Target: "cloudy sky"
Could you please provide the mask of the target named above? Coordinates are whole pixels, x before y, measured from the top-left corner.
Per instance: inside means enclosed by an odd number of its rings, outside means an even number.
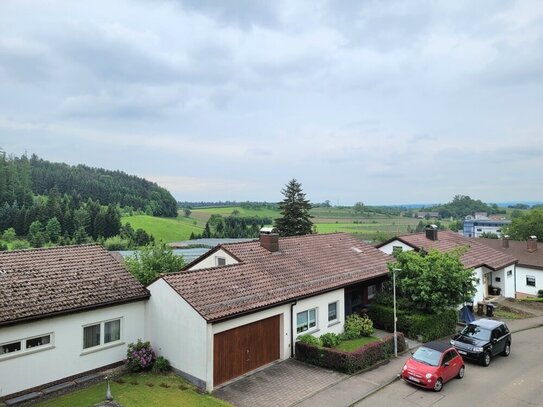
[[[282,186],[296,176],[313,202],[385,204],[419,202],[445,202],[460,193],[490,202],[518,200],[543,200],[543,1],[501,1],[280,1],[120,0],[96,1],[0,0],[0,148],[11,154],[35,153],[48,160],[118,169],[153,180],[169,189],[179,200],[279,200]]]

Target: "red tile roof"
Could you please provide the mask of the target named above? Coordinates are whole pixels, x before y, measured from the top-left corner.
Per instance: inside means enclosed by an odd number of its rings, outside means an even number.
[[[483,266],[496,270],[517,262],[516,258],[480,243],[475,239],[470,239],[452,231],[440,231],[438,233],[438,240],[434,241],[430,239],[426,238],[425,232],[407,235],[399,236],[379,245],[380,247],[394,240],[398,240],[418,250],[423,250],[428,251],[432,249],[436,249],[443,252],[447,252],[459,247],[467,247],[468,251],[461,257],[461,261],[466,268],[475,268]]]
[[[502,248],[502,239],[495,239],[477,238],[477,242],[478,242],[493,248],[518,259],[518,266],[525,266],[533,268],[543,269],[543,249],[540,242],[538,242],[538,249],[532,253],[527,250],[527,241],[519,241],[509,240],[509,248]]]
[[[113,304],[141,300],[149,298],[149,292],[114,258],[105,249],[98,245],[80,245],[40,249],[0,252],[0,326],[11,324]]]
[[[236,315],[274,306],[282,303],[343,287],[358,282],[388,274],[387,263],[394,258],[345,233],[330,234],[283,238],[279,239],[279,252],[272,253],[261,247],[259,241],[255,241],[222,245],[221,247],[241,260],[239,264],[163,275],[163,279],[198,312],[208,321],[215,321]]]

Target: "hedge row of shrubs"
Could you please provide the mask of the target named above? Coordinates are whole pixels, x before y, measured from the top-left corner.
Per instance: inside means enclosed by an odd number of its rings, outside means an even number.
[[[390,358],[394,353],[394,339],[392,334],[381,341],[370,343],[352,352],[345,352],[340,350],[320,347],[298,341],[295,345],[295,354],[297,359],[303,362],[330,369],[350,374],[371,367],[380,361]],[[398,352],[402,352],[407,349],[405,339],[402,333],[397,333]]]
[[[341,341],[350,340],[365,336],[370,336],[374,333],[373,322],[365,316],[363,317],[356,314],[352,314],[347,317],[344,326],[344,332],[340,334],[332,333],[328,333],[324,334],[319,337],[316,337],[310,334],[305,334],[299,337],[298,340],[307,344],[332,348],[337,346]]]
[[[408,338],[416,339],[420,339],[425,342],[451,335],[455,333],[457,318],[457,312],[454,310],[449,310],[436,314],[430,314],[416,313],[412,310],[406,311],[401,309],[397,311],[397,330],[405,333]],[[375,326],[390,332],[393,331],[394,320],[393,315],[393,308],[378,304],[373,304],[369,309],[368,313],[370,317],[374,322]]]

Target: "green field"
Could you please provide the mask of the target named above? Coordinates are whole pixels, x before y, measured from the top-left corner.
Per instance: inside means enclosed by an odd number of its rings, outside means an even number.
[[[311,212],[317,232],[322,234],[340,232],[350,233],[364,240],[372,240],[378,236],[381,238],[408,233],[408,227],[414,229],[421,220],[408,217],[394,216],[370,212],[359,214],[355,213],[351,208],[313,208]],[[166,242],[180,241],[189,239],[191,233],[201,234],[205,226],[205,222],[215,213],[224,217],[232,215],[234,211],[238,211],[238,216],[246,217],[251,216],[265,217],[273,219],[280,217],[279,211],[265,208],[259,209],[231,206],[229,207],[210,207],[193,209],[189,218],[183,217],[183,211],[180,209],[178,218],[158,218],[145,215],[123,216],[122,223],[130,222],[134,229],[142,228],[159,240]]]
[[[122,224],[130,223],[134,229],[142,228],[148,233],[154,236],[157,241],[161,240],[165,242],[171,242],[187,240],[190,238],[191,233],[199,234],[203,231],[205,224],[198,220],[183,217],[171,218],[162,218],[145,215],[136,215],[132,216],[123,216],[121,220]]]

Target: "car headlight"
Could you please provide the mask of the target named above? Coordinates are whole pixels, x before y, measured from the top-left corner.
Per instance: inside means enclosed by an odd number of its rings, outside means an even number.
[[[454,345],[455,343],[455,342],[452,338],[450,341],[450,345]]]
[[[483,352],[484,348],[483,350],[483,347],[473,347],[473,349],[471,349],[475,352],[479,352],[477,353]]]
[[[406,364],[404,365],[402,370],[405,371],[407,369],[407,365]]]
[[[425,376],[427,380],[428,379],[432,378],[432,374],[431,373],[427,373]]]

